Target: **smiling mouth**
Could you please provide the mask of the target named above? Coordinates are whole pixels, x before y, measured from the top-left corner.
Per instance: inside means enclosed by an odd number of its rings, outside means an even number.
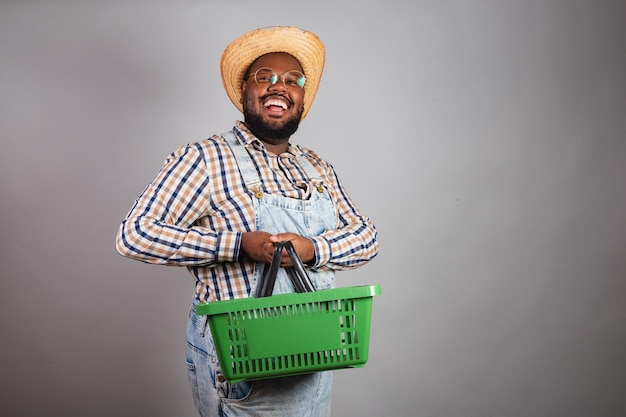
[[[267,99],[263,102],[264,108],[272,112],[281,112],[285,111],[289,108],[289,104],[285,98],[271,97]]]

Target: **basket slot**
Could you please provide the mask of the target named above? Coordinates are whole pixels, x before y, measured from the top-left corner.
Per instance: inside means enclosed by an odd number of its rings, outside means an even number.
[[[358,346],[354,346],[346,348],[324,351],[310,352],[294,355],[288,355],[248,360],[233,361],[231,370],[233,375],[244,375],[270,373],[282,371],[314,369],[331,366],[340,367],[344,365],[350,364],[361,359]]]

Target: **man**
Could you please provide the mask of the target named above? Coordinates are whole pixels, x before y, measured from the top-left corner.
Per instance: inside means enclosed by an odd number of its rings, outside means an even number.
[[[320,82],[325,58],[324,46],[316,35],[294,27],[273,27],[255,30],[235,40],[224,51],[221,61],[221,75],[227,95],[244,116],[244,122],[238,121],[232,131],[181,147],[170,155],[157,176],[138,199],[118,231],[116,248],[122,255],[153,264],[186,266],[196,280],[196,289],[187,329],[189,379],[193,387],[195,404],[201,416],[285,416],[314,417],[330,415],[331,372],[231,384],[222,377],[206,318],[195,314],[196,303],[252,296],[265,264],[271,263],[275,242],[290,240],[304,264],[316,289],[334,288],[334,271],[361,266],[375,256],[378,250],[375,227],[356,207],[339,181],[332,166],[309,149],[289,142],[309,110]],[[274,294],[294,291],[282,267],[275,282]],[[284,253],[281,267],[291,266],[290,258]]]

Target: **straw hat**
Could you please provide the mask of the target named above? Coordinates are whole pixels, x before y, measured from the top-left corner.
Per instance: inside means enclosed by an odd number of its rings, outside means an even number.
[[[224,87],[228,96],[237,109],[243,113],[241,85],[246,72],[254,61],[262,55],[275,52],[285,52],[295,57],[302,67],[307,80],[304,87],[304,107],[302,119],[305,118],[316,95],[320,82],[325,60],[325,48],[320,39],[314,34],[292,26],[278,26],[257,29],[245,34],[231,42],[223,53],[220,64],[221,74]]]

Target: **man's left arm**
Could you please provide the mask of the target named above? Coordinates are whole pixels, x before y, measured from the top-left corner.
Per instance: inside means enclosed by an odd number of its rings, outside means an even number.
[[[315,258],[314,269],[325,269],[342,270],[355,268],[361,266],[376,256],[378,251],[377,231],[372,221],[362,213],[350,197],[331,166],[329,164],[325,177],[327,186],[337,210],[338,220],[338,228],[311,238],[314,246]]]

